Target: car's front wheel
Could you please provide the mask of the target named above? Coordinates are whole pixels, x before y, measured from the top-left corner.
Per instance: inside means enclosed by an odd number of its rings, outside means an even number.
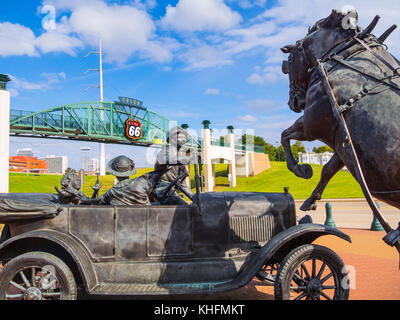
[[[349,286],[346,267],[343,262],[337,254],[328,248],[316,245],[307,244],[299,247],[290,252],[284,259],[279,267],[275,281],[275,299],[280,300],[347,300],[349,295]]]
[[[65,263],[55,256],[44,252],[29,252],[16,257],[9,261],[3,268],[0,273],[0,299],[5,300],[75,300],[77,296],[77,290],[75,280],[71,271]]]

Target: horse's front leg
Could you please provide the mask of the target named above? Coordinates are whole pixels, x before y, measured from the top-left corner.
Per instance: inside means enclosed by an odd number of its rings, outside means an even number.
[[[295,140],[302,141],[307,140],[304,133],[303,116],[296,121],[294,125],[284,131],[283,132],[281,138],[281,142],[284,149],[286,155],[287,165],[288,169],[293,172],[297,176],[305,179],[309,179],[313,176],[313,171],[310,165],[306,164],[300,165],[298,163],[294,157],[291,151],[290,144],[290,140]]]
[[[343,168],[344,164],[335,153],[327,164],[323,166],[322,172],[321,174],[321,178],[317,186],[314,190],[312,194],[303,204],[299,209],[303,211],[316,210],[317,206],[315,201],[321,200],[322,194],[328,183],[331,179],[337,172]]]

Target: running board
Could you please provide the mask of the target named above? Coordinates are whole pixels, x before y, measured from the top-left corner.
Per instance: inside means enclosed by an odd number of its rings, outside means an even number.
[[[94,295],[160,295],[183,294],[206,293],[211,293],[216,291],[215,286],[223,282],[215,282],[213,283],[200,283],[170,284],[140,284],[118,283],[101,283],[91,290],[89,294]]]

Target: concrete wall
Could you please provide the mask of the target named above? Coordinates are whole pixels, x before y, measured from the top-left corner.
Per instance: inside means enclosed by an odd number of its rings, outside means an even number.
[[[261,173],[266,170],[270,169],[271,168],[271,164],[269,158],[270,157],[266,154],[254,153],[254,168],[253,172],[254,176],[255,176]]]
[[[242,177],[248,177],[255,176],[271,168],[270,160],[267,154],[263,154],[250,152],[246,152],[245,154],[241,155],[236,155],[236,168],[237,176]]]
[[[0,90],[0,110],[1,114],[0,119],[0,148],[2,155],[0,158],[0,193],[9,193],[9,150],[10,118],[10,93],[4,90]]]

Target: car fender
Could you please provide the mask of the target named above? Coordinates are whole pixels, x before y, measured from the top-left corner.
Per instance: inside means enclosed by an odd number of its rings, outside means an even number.
[[[68,235],[52,230],[37,230],[39,231],[28,232],[12,237],[0,245],[0,258],[7,256],[7,253],[12,254],[11,251],[18,252],[18,255],[30,251],[42,251],[46,252],[46,248],[42,248],[40,245],[36,246],[35,243],[46,244],[55,244],[54,247],[63,249],[64,253],[69,255],[72,258],[76,265],[86,289],[89,291],[96,286],[97,282],[96,277],[90,257],[85,248],[77,241]]]
[[[275,236],[264,246],[248,255],[246,261],[241,268],[237,276],[229,282],[226,282],[216,286],[215,289],[223,291],[237,288],[245,285],[252,280],[264,264],[273,259],[275,255],[279,254],[283,255],[282,259],[293,249],[305,244],[310,244],[320,237],[327,235],[333,235],[351,243],[351,239],[349,236],[337,229],[323,225],[315,224],[300,224],[292,227],[281,232]]]

